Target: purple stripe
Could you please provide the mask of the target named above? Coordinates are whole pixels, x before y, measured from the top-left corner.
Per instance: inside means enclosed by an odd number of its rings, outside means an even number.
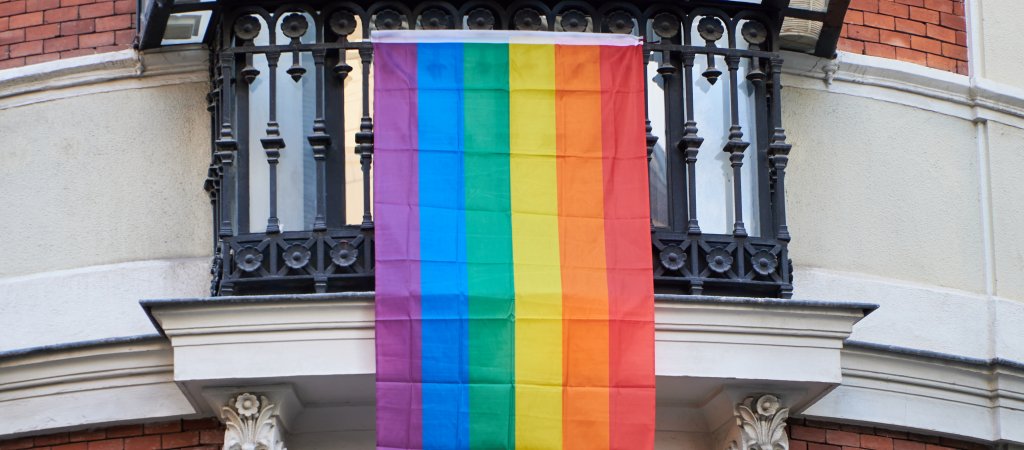
[[[417,56],[415,44],[375,44],[374,54],[375,111],[387,113],[375,114],[375,168],[376,280],[377,448],[422,449],[421,334],[420,329],[421,305],[418,173]]]

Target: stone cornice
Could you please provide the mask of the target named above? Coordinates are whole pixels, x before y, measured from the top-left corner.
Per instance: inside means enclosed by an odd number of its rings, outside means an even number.
[[[872,344],[856,343],[845,348],[842,353],[843,383],[804,412],[805,417],[827,420],[877,424],[988,442],[1024,444],[1024,369],[1020,364],[1001,360],[979,360]]]
[[[1024,90],[984,78],[970,77],[955,74],[910,63],[876,57],[840,52],[837,59],[829,60],[799,53],[785,52],[783,85],[876,99],[917,107],[973,121],[983,121],[992,120],[1024,128]]]
[[[95,341],[85,344],[64,344],[15,353],[10,351],[0,362],[0,436],[12,436],[111,423],[129,420],[153,420],[191,414],[196,412],[173,381],[173,361],[170,347],[165,339],[148,337]]]
[[[0,110],[46,101],[95,93],[150,87],[163,85],[209,81],[208,50],[200,46],[179,46],[144,52],[140,52],[133,49],[89,55],[14,68],[0,71]]]

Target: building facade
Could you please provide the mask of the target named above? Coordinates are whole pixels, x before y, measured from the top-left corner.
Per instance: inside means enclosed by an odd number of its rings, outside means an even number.
[[[642,2],[308,2],[5,0],[0,7],[0,209],[8,250],[0,261],[0,449],[373,448],[374,442],[373,120],[372,73],[371,29],[450,28],[632,33],[646,37],[652,240],[656,301],[657,449],[1024,449],[1024,241],[1014,233],[1023,219],[1024,87],[1014,30],[1024,6],[1015,0],[841,0]]]

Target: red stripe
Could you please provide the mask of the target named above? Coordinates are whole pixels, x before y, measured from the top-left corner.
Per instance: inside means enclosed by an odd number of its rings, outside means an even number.
[[[654,309],[652,263],[650,252],[650,217],[644,119],[645,121],[641,46],[620,47],[602,46],[601,52],[602,110],[602,130],[604,157],[604,207],[609,300],[609,373],[611,388],[610,408],[611,430],[611,449],[653,449],[655,418],[654,335]]]

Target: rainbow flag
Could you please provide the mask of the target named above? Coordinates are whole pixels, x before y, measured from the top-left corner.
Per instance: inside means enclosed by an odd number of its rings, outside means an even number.
[[[382,449],[653,449],[655,405],[653,292],[641,42],[633,36],[535,32],[379,31],[374,33],[376,276],[377,446]]]

